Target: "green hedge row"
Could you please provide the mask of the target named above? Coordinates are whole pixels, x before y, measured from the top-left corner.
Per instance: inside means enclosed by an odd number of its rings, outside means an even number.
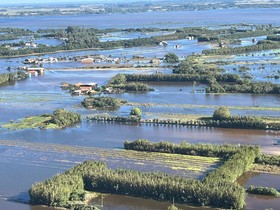
[[[44,182],[33,185],[29,192],[32,203],[42,204],[56,206],[68,206],[70,200],[83,199],[84,189],[94,191],[127,195],[149,198],[157,200],[189,204],[200,206],[212,206],[220,208],[235,209],[241,209],[245,204],[245,189],[234,182],[241,174],[248,170],[260,152],[260,147],[245,146],[223,145],[219,146],[215,145],[191,145],[184,143],[177,145],[165,142],[157,143],[153,143],[143,140],[139,140],[131,143],[125,141],[125,148],[129,149],[185,154],[199,154],[205,156],[215,156],[224,158],[224,165],[208,174],[203,181],[188,179],[157,172],[146,173],[130,170],[124,170],[120,169],[114,170],[107,168],[106,164],[97,162],[88,161],[78,165],[64,173]]]
[[[223,145],[205,144],[191,144],[184,142],[180,144],[175,144],[168,142],[162,142],[154,143],[144,139],[140,139],[132,142],[125,141],[124,146],[125,149],[130,150],[144,151],[153,152],[158,152],[178,154],[191,155],[203,156],[212,157],[218,157],[226,160],[227,159],[234,155],[241,150],[260,150],[260,148],[255,146],[235,145],[227,144]]]

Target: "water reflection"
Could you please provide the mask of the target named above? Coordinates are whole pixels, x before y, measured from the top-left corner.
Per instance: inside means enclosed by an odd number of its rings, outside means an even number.
[[[101,207],[102,210],[155,210],[167,210],[168,206],[172,205],[170,204],[172,203],[164,202],[160,202],[149,199],[138,198],[134,197],[118,195],[109,195],[105,194],[107,195],[101,195],[91,201],[91,203],[97,206],[97,207]],[[212,210],[212,208],[207,208],[191,207],[183,205],[177,204],[176,205],[177,207],[183,210],[203,210],[207,209]]]

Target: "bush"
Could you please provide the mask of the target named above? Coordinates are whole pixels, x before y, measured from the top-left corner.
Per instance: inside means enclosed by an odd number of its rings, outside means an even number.
[[[213,118],[215,120],[224,120],[229,118],[231,114],[230,113],[230,109],[229,111],[228,107],[219,107],[218,109],[214,111]]]
[[[165,55],[164,58],[165,62],[170,63],[175,63],[179,62],[179,60],[178,56],[174,53],[169,53]]]
[[[87,108],[105,109],[117,109],[122,105],[126,103],[126,101],[123,101],[117,98],[109,97],[105,96],[107,97],[89,97],[85,98],[83,102],[82,103],[83,106]]]
[[[276,189],[267,187],[256,187],[252,185],[246,190],[246,191],[251,194],[269,195],[277,196],[278,198],[280,195],[280,191],[279,193]]]
[[[64,127],[77,123],[81,122],[81,116],[80,114],[68,111],[65,109],[58,109],[54,111],[53,114],[51,121],[53,123],[59,126],[60,127]]]
[[[124,74],[118,74],[112,78],[108,83],[108,84],[113,85],[118,85],[125,84],[126,82],[126,78]]]
[[[133,108],[130,113],[130,115],[138,117],[141,117],[142,113],[142,110],[139,108]]]

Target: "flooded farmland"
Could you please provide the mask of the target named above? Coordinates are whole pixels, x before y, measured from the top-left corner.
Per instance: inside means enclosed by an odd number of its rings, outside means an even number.
[[[81,106],[81,102],[86,96],[73,96],[67,91],[60,89],[60,83],[96,82],[100,85],[104,85],[114,76],[119,73],[133,73],[152,74],[156,72],[171,74],[172,68],[159,67],[161,68],[93,70],[80,62],[68,61],[52,63],[44,63],[45,76],[31,77],[14,85],[5,86],[0,88],[0,105],[1,109],[0,124],[16,121],[24,117],[51,113],[58,108],[65,108],[82,114],[83,119],[81,124],[60,130],[43,130],[39,129],[11,130],[0,128],[0,209],[45,210],[54,209],[46,207],[25,204],[28,200],[28,190],[32,184],[45,180],[85,160],[105,161],[112,169],[117,167],[144,170],[163,171],[167,173],[193,178],[202,179],[206,172],[215,168],[218,163],[201,166],[201,170],[179,170],[178,165],[172,166],[167,164],[163,159],[154,157],[150,160],[145,160],[141,155],[125,156],[122,152],[124,140],[146,139],[156,142],[165,140],[175,143],[186,141],[190,143],[233,144],[249,144],[262,146],[262,152],[270,154],[280,154],[280,146],[273,145],[275,138],[279,137],[279,132],[260,130],[229,129],[185,126],[153,125],[146,124],[136,125],[89,121],[85,119],[86,115],[95,114],[104,114],[99,110],[88,110]],[[136,93],[113,94],[111,95],[128,101],[132,105],[126,105],[115,111],[106,111],[106,114],[113,115],[128,116],[132,107],[136,106],[142,109],[144,118],[159,117],[163,114],[189,114],[207,116],[211,116],[216,108],[220,106],[229,106],[233,115],[268,116],[278,118],[280,114],[280,95],[246,94],[207,94],[193,91],[206,88],[206,84],[198,84],[194,87],[192,83],[147,83],[156,91],[144,93]],[[74,24],[81,24],[86,27],[95,27],[102,28],[111,27],[113,19],[116,28],[150,26],[174,28],[180,26],[204,26],[242,22],[273,23],[278,24],[279,9],[270,10],[266,9],[252,9],[236,10],[177,12],[167,13],[166,17],[161,13],[132,14],[129,21],[124,14],[115,14],[72,17],[63,16],[41,17],[0,18],[2,26],[25,27],[34,30],[39,28],[43,24],[45,28],[58,28],[67,27],[70,21]],[[122,48],[109,50],[94,50],[70,52],[62,52],[38,56],[42,58],[84,56],[98,54],[115,57],[131,57],[138,55],[150,57],[162,57],[169,52],[174,52],[182,59],[193,53],[199,53],[214,46],[192,40],[183,40],[168,41],[168,46]],[[263,62],[278,61],[279,57],[277,50],[245,55],[239,55],[229,59],[228,62],[240,62],[223,66],[227,72],[237,72],[240,66],[247,65],[250,69],[250,73],[256,81],[271,81],[279,84],[279,79],[265,77],[278,73],[280,63],[267,65],[265,69],[261,69]],[[113,209],[126,210],[130,209],[143,210],[165,209],[171,204],[167,203],[116,195],[105,195],[103,201],[103,209]],[[266,196],[247,195],[247,201],[246,210],[273,208],[277,210],[280,204],[279,198],[273,198]],[[246,174],[244,180],[241,184],[246,187],[251,184],[260,185],[268,184],[279,189],[279,176],[254,174]],[[0,59],[1,73],[7,73],[7,68],[12,66],[12,71],[23,64],[24,59],[37,56]],[[102,41],[128,39],[140,36],[149,37],[149,34],[112,34]],[[62,43],[58,40],[40,39],[38,43],[53,45]],[[181,205],[177,205],[182,209],[190,210],[195,209],[203,210],[208,208],[194,208]],[[250,38],[241,40],[241,46],[251,45]],[[97,198],[91,202],[98,205],[102,202]],[[32,20],[32,26],[26,24]],[[84,66],[84,70],[76,70]],[[180,45],[179,49],[173,46]],[[196,161],[191,163],[196,166]],[[90,19],[95,21],[84,21]],[[260,39],[265,37],[256,37]]]

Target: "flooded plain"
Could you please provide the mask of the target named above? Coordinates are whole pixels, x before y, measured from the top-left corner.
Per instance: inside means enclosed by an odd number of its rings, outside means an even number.
[[[88,159],[103,161],[107,161],[110,167],[128,167],[140,170],[147,169],[147,165],[155,170],[163,170],[167,172],[195,178],[203,178],[203,173],[194,173],[190,176],[188,172],[168,168],[162,163],[154,166],[140,158],[129,158],[124,161],[123,157],[116,156],[114,149],[122,149],[124,140],[147,139],[156,142],[166,140],[176,143],[186,141],[191,143],[234,144],[246,144],[261,145],[264,153],[280,154],[280,147],[273,144],[275,138],[279,136],[279,132],[253,130],[210,128],[206,128],[160,125],[155,126],[147,124],[137,125],[85,121],[85,115],[105,113],[99,110],[87,110],[80,105],[85,96],[72,96],[66,91],[60,89],[60,82],[76,83],[81,82],[96,82],[100,85],[106,84],[108,80],[118,73],[139,73],[150,74],[155,73],[156,69],[134,70],[125,69],[111,70],[74,70],[85,66],[81,63],[67,62],[45,63],[46,72],[44,76],[30,78],[12,85],[0,88],[1,124],[28,116],[52,113],[54,109],[63,108],[79,112],[83,117],[82,123],[76,126],[59,130],[50,130],[30,129],[13,131],[0,128],[0,209],[45,210],[50,208],[25,204],[28,200],[28,190],[32,184],[44,180],[64,171],[78,163]],[[280,9],[232,9],[226,10],[194,11],[159,13],[130,14],[130,19],[124,14],[65,16],[56,16],[0,18],[2,27],[21,27],[36,30],[40,28],[66,28],[69,24],[100,28],[111,28],[113,23],[116,28],[139,27],[165,27],[172,28],[184,26],[205,26],[234,23],[256,23],[261,24],[278,23]],[[228,94],[215,94],[193,93],[193,85],[188,83],[166,84],[148,83],[156,91],[137,94],[133,93],[117,94],[112,95],[138,105],[143,109],[144,117],[157,116],[164,113],[211,115],[217,106],[232,106],[232,114],[239,114],[280,117],[280,95]],[[168,41],[169,45],[165,47],[156,46],[152,47],[123,48],[110,50],[94,50],[74,52],[63,52],[39,56],[44,58],[53,57],[68,57],[101,54],[108,56],[130,58],[134,55],[140,55],[150,57],[161,57],[170,52],[176,53],[181,59],[193,53],[199,53],[205,49],[209,49],[213,46],[199,43],[195,40]],[[114,195],[109,195],[104,197],[102,209],[115,209],[126,210],[130,209],[143,210],[166,209],[169,204],[145,199]],[[248,195],[246,210],[252,209],[279,208],[280,202],[279,198]],[[231,61],[245,62],[265,61],[271,59],[277,60],[279,56],[261,52],[252,56],[242,55]],[[0,59],[1,73],[7,72],[8,67],[16,68],[23,65],[24,60],[33,56],[17,58]],[[248,176],[242,184],[246,186],[253,183],[262,183],[264,179],[274,180],[272,184],[276,186],[280,177],[266,177],[268,175]],[[107,112],[108,114],[127,116],[132,106],[122,106],[118,111]],[[122,34],[112,34],[106,39],[129,39],[132,35]],[[60,43],[50,40],[39,40],[40,42],[55,45]],[[157,71],[165,73],[171,73],[171,69],[161,68]],[[244,46],[252,44],[247,38],[240,43]],[[205,88],[205,84],[198,84],[195,88],[199,89]],[[258,109],[249,110],[248,107],[263,107],[262,111]],[[191,210],[193,208],[185,206],[178,206],[182,209]],[[148,34],[138,34],[138,36],[151,36]],[[175,45],[182,45],[179,49],[174,48]],[[68,72],[63,68],[74,68]],[[100,200],[96,199],[94,203],[99,204]],[[147,103],[155,105],[146,107]],[[276,71],[277,66],[271,71]],[[206,208],[195,208],[201,210]]]

